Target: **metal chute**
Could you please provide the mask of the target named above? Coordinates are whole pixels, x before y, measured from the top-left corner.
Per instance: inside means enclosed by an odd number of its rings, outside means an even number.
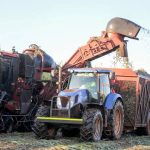
[[[116,17],[112,19],[108,22],[106,29],[106,32],[109,33],[109,32],[113,33],[117,33],[123,35],[125,37],[127,37],[133,39],[137,39],[137,35],[141,28],[142,27],[133,22],[129,20],[122,18]]]

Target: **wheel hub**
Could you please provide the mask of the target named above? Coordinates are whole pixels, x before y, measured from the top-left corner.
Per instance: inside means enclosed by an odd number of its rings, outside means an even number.
[[[120,131],[121,125],[122,115],[121,117],[121,112],[118,108],[115,113],[115,132],[117,135]]]

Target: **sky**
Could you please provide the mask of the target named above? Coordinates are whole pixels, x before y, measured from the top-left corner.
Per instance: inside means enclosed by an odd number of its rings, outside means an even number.
[[[37,44],[53,58],[58,64],[66,62],[73,54],[78,48],[86,44],[90,37],[95,36],[100,36],[101,31],[105,30],[108,21],[115,17],[119,17],[128,19],[136,23],[145,28],[150,29],[150,1],[148,0],[108,0],[0,0],[0,46],[1,50],[10,51],[14,45],[17,51],[21,52],[25,49],[31,44]],[[142,68],[150,73],[150,64],[149,66],[150,58],[150,35],[144,36],[138,41],[128,39],[128,47],[129,59],[132,64],[134,69],[138,69]],[[94,66],[105,67],[112,67],[112,58],[114,54],[110,54],[109,56],[95,60],[93,63]]]

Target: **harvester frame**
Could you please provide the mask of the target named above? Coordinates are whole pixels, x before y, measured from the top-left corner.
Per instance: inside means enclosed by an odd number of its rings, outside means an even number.
[[[50,56],[49,56],[44,52],[40,49],[38,49],[36,45],[34,44],[31,46],[36,46],[36,48],[34,47],[35,48],[26,49],[23,53],[19,53],[14,51],[13,53],[2,51],[0,51],[0,131],[3,132],[11,132],[15,130],[20,130],[22,131],[27,130],[31,130],[31,126],[35,117],[36,112],[41,102],[40,93],[43,87],[41,78],[44,71],[49,72],[51,72],[52,66],[51,66],[54,62]],[[46,63],[45,57],[48,59]],[[51,81],[46,81],[49,82],[53,82]],[[46,65],[44,64],[47,63]]]

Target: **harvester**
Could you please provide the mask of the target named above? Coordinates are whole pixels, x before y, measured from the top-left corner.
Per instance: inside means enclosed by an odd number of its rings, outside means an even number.
[[[36,111],[40,103],[40,98],[39,96],[42,89],[44,85],[42,79],[42,74],[45,72],[50,73],[52,69],[56,68],[56,63],[54,62],[52,58],[43,51],[37,46],[37,45],[33,44],[31,46],[22,53],[18,53],[14,51],[12,53],[3,51],[0,51],[0,131],[5,132],[10,132],[14,130],[30,130],[36,113]]]

